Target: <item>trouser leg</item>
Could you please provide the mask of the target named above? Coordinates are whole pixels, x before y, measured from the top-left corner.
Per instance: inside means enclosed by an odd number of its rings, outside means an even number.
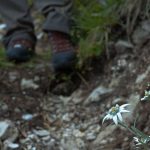
[[[47,32],[50,31],[58,31],[66,33],[70,33],[71,23],[71,15],[73,3],[73,0],[36,0],[36,4],[38,8],[42,13],[45,17],[46,18],[45,22],[43,26],[43,30]]]
[[[5,36],[4,37],[4,45],[7,46],[10,41],[15,39],[18,38],[24,38],[29,39],[33,41],[34,44],[36,40],[34,33],[34,27],[32,21],[32,19],[30,15],[30,9],[27,0],[0,0],[0,13],[2,16],[7,25],[7,31]]]

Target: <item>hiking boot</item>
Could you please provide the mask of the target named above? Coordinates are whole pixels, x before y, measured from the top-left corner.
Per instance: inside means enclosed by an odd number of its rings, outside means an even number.
[[[50,37],[50,41],[52,52],[52,64],[54,71],[58,72],[62,72],[69,71],[73,69],[75,65],[76,55],[75,49],[72,42],[71,41],[69,35],[65,34],[65,33],[53,31],[54,32],[50,32],[49,37]]]
[[[17,62],[23,62],[27,61],[31,58],[34,53],[34,45],[30,40],[24,39],[14,39],[16,40],[12,40],[8,45],[6,51],[6,55],[9,60]]]

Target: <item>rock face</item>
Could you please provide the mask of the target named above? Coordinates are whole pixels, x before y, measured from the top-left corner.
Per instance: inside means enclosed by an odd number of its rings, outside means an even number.
[[[138,45],[139,44],[142,42],[143,42],[148,39],[149,39],[150,33],[150,21],[148,20],[141,22],[140,26],[137,27],[132,36],[133,42]]]
[[[86,104],[90,104],[91,102],[95,102],[102,101],[105,95],[106,97],[106,95],[109,96],[107,95],[113,91],[113,89],[109,89],[102,86],[101,86],[99,87],[98,87],[92,91],[92,92],[85,101],[84,103]]]
[[[0,140],[4,141],[3,142],[2,150],[3,148],[4,150],[11,149],[15,149],[19,148],[19,144],[15,143],[14,143],[18,137],[19,135],[19,134],[18,130],[12,122],[8,120],[4,121],[1,121],[0,124]]]
[[[100,143],[102,143],[107,140],[105,139],[110,136],[108,135],[111,135],[117,127],[114,125],[111,126],[109,126],[105,128],[102,132],[100,132],[96,139],[93,143],[96,145],[100,145]]]

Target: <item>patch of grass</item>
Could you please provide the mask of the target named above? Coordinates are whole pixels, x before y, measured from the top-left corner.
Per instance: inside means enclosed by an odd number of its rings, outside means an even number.
[[[112,26],[119,23],[119,16],[120,18],[118,11],[119,6],[122,4],[122,0],[106,0],[101,3],[95,0],[92,1],[88,0],[83,1],[77,0],[76,4],[77,8],[76,15],[77,16],[75,19],[77,24],[76,27],[75,36],[79,39],[78,44],[79,42],[79,64],[82,64],[86,59],[91,57],[100,55],[101,53],[107,45],[108,40],[110,39],[111,29]]]
[[[28,4],[31,5],[32,5],[33,1],[34,0],[28,0]]]

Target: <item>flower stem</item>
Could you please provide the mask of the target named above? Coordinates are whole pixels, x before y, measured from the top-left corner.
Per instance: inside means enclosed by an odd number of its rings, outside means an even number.
[[[143,135],[145,139],[145,135],[140,133],[139,133],[135,130],[136,128],[135,129],[133,128],[129,128],[125,123],[121,122],[119,122],[119,126],[120,125],[125,128],[133,134],[138,137],[143,137]],[[148,144],[147,146],[145,143],[141,142],[142,146],[143,146],[144,150],[149,150]],[[139,129],[137,129],[137,130],[138,130]]]
[[[137,136],[137,133],[127,126],[125,123],[119,122],[119,126],[120,125],[128,130],[133,134]]]

